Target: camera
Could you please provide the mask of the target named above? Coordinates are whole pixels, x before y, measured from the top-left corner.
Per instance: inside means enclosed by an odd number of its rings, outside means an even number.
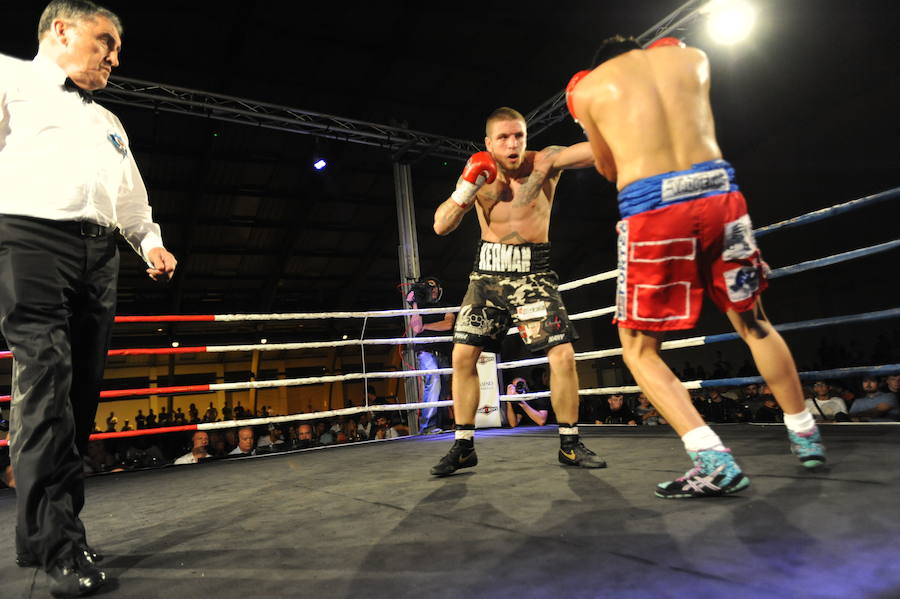
[[[516,394],[523,394],[528,393],[528,388],[526,382],[522,380],[516,381],[515,388]]]
[[[420,306],[434,303],[442,297],[442,288],[439,280],[434,277],[427,277],[419,280],[411,285],[410,289],[413,294],[413,302]],[[432,296],[434,289],[437,289],[437,298]]]

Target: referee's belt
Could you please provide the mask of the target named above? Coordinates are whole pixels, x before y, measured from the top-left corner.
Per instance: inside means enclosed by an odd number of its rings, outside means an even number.
[[[101,238],[111,234],[115,231],[116,226],[106,226],[88,221],[50,221],[55,225],[64,230],[80,236],[84,238]]]

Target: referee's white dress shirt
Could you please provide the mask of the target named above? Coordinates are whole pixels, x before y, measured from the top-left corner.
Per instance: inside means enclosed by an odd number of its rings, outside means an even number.
[[[66,74],[60,67],[40,54],[32,61],[24,61],[0,54],[0,214],[26,216],[62,221],[88,221],[105,226],[117,226],[128,243],[147,261],[147,254],[153,247],[163,247],[159,226],[153,222],[145,187],[130,149],[127,136],[118,118],[96,102],[85,103],[79,94],[63,88]]]

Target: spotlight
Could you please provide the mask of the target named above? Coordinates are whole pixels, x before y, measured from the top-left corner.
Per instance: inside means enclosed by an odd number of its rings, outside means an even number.
[[[348,339],[348,335],[345,334],[342,336],[342,340],[346,340]]]
[[[313,168],[318,171],[322,171],[327,165],[327,163],[325,159],[318,158],[313,164]]]
[[[744,0],[712,0],[703,8],[703,12],[707,14],[707,30],[711,39],[718,43],[728,45],[738,43],[748,37],[754,25],[756,17],[756,9]]]
[[[261,344],[266,344],[267,342],[267,338],[263,338],[259,340]]]
[[[177,341],[173,341],[171,344],[172,347],[175,348],[179,347],[180,343]]]

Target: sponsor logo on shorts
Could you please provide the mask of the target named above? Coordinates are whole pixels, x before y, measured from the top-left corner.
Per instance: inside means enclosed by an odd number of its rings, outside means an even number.
[[[529,345],[542,335],[541,325],[541,321],[529,321],[518,325],[519,334],[525,344]]]
[[[542,301],[516,307],[516,315],[520,321],[532,320],[545,318],[547,315],[546,303]]]
[[[665,179],[661,182],[661,202],[670,202],[714,191],[730,192],[730,181],[727,171],[723,168],[712,170],[686,174]]]
[[[760,268],[757,266],[746,266],[740,268],[729,270],[724,273],[729,299],[733,302],[739,302],[750,298],[758,291],[760,284]]]
[[[479,263],[479,270],[498,272],[518,272],[527,273],[531,271],[532,248],[527,246],[491,243],[483,243],[480,248]]]
[[[623,321],[627,316],[627,276],[628,254],[628,220],[621,220],[617,226],[618,235],[617,246],[617,256],[618,268],[616,298],[616,318]]]
[[[491,323],[489,319],[485,317],[483,311],[474,311],[471,305],[466,305],[461,308],[457,320],[454,337],[456,339],[460,333],[464,333],[474,335],[488,335],[491,327]]]
[[[550,333],[555,333],[560,331],[564,329],[564,324],[561,318],[557,315],[552,316],[544,321],[543,326],[544,330]]]
[[[750,258],[756,252],[757,248],[752,231],[752,224],[748,215],[745,214],[738,219],[725,224],[722,259],[727,261]]]
[[[564,334],[555,334],[557,335],[552,335],[547,339],[548,343],[552,343],[563,340],[565,336]]]

